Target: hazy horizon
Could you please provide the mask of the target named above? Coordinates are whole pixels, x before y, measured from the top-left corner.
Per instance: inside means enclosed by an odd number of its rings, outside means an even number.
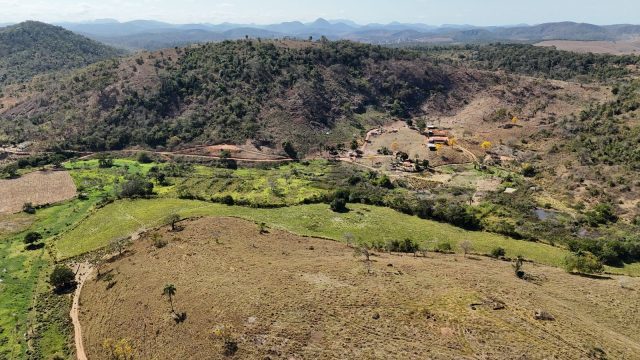
[[[593,0],[571,0],[562,2],[547,0],[514,4],[511,0],[489,0],[481,2],[469,0],[399,0],[392,3],[380,0],[364,1],[348,1],[328,0],[322,3],[312,2],[302,5],[300,1],[288,0],[275,0],[267,3],[256,0],[242,0],[218,2],[210,2],[202,0],[185,0],[178,2],[167,0],[141,0],[137,1],[111,0],[77,2],[73,0],[0,0],[3,11],[0,15],[0,23],[15,23],[27,20],[34,20],[52,23],[69,22],[87,22],[102,19],[112,19],[122,22],[137,20],[153,20],[176,24],[199,23],[233,23],[263,25],[291,21],[311,22],[319,18],[331,20],[350,20],[362,25],[373,23],[418,23],[436,26],[447,24],[486,26],[505,26],[521,24],[535,24],[564,21],[582,22],[600,25],[621,24],[625,23],[634,24],[639,23],[637,15],[640,11],[640,2],[629,0],[613,0],[606,3]]]

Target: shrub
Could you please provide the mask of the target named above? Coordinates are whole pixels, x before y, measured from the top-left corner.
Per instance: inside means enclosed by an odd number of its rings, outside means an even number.
[[[330,209],[335,212],[342,213],[346,212],[349,210],[346,206],[347,203],[345,199],[341,198],[335,198],[330,204]]]
[[[224,195],[220,200],[221,203],[227,205],[231,206],[234,205],[235,202],[233,197],[230,195]]]
[[[40,233],[36,232],[30,232],[26,234],[24,238],[24,243],[28,245],[34,244],[35,243],[42,239],[42,235]]]
[[[140,152],[137,156],[137,161],[140,163],[144,164],[148,164],[153,162],[153,160],[149,154],[150,153],[144,152]]]
[[[593,226],[597,226],[601,224],[604,224],[616,222],[618,218],[610,204],[597,204],[592,211],[586,212],[586,220],[589,225]]]
[[[36,209],[34,205],[30,202],[28,202],[23,204],[23,209],[22,207],[23,212],[24,212],[28,214],[34,214],[36,213]]]
[[[63,291],[70,288],[74,285],[75,281],[75,275],[72,270],[65,266],[61,265],[57,265],[54,269],[50,276],[50,284],[54,287],[56,291]]]
[[[176,213],[172,213],[168,215],[165,220],[165,223],[171,226],[171,230],[174,231],[178,230],[176,225],[180,220],[180,216]]]
[[[473,251],[473,245],[469,240],[465,240],[460,244],[460,248],[462,249],[465,256],[472,251]]]
[[[155,233],[151,235],[154,247],[159,248],[157,249],[163,248],[169,243],[164,239],[163,239],[161,235],[157,233]]]
[[[515,274],[518,278],[524,278],[525,274],[525,273],[522,269],[524,260],[521,256],[517,256],[515,263],[513,265],[514,270]]]
[[[416,253],[420,248],[418,243],[411,239],[407,238],[402,241],[396,240],[392,240],[387,243],[387,250],[391,252],[410,253]]]
[[[491,256],[495,258],[500,258],[505,256],[506,254],[506,252],[504,248],[500,247],[495,247],[491,252]]]
[[[451,253],[453,252],[453,248],[451,244],[448,242],[441,242],[437,244],[435,248],[435,252],[444,253]]]
[[[119,193],[118,193],[121,198],[132,198],[148,196],[153,194],[153,188],[154,186],[152,182],[147,181],[139,175],[135,175],[130,177],[121,185]]]
[[[388,189],[393,189],[393,184],[390,179],[387,175],[383,175],[378,179],[377,184],[379,186]]]
[[[114,164],[113,159],[107,158],[102,158],[98,160],[98,164],[99,168],[110,168],[114,166]]]
[[[521,171],[523,176],[528,177],[533,177],[536,175],[537,171],[535,167],[533,165],[529,164],[524,164]]]
[[[581,252],[576,253],[569,255],[565,258],[564,265],[566,271],[570,273],[595,274],[601,273],[604,271],[604,267],[601,261],[591,253],[581,251]]]

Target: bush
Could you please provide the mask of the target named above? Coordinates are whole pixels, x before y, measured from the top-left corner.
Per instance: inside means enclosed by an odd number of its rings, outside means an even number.
[[[451,253],[453,252],[453,248],[451,244],[448,242],[440,242],[442,243],[438,243],[435,248],[435,252],[444,253]]]
[[[135,175],[130,177],[122,184],[118,195],[122,198],[131,198],[148,196],[153,194],[153,183],[146,180],[140,176]]]
[[[500,258],[505,256],[506,254],[506,252],[504,248],[500,247],[495,247],[491,252],[491,256],[495,258]]]
[[[138,162],[144,164],[148,164],[153,162],[153,160],[149,154],[150,153],[144,152],[140,152],[139,154],[138,152],[137,160]]]
[[[618,218],[614,211],[613,207],[609,204],[597,204],[592,211],[586,212],[586,220],[588,224],[595,227],[601,224],[614,223],[618,220]]]
[[[114,162],[113,159],[107,158],[102,158],[98,160],[98,164],[99,168],[110,168],[114,166]]]
[[[349,210],[346,206],[347,202],[345,199],[341,198],[335,198],[330,204],[330,209],[335,212],[342,213],[346,212]]]
[[[604,272],[604,267],[601,261],[597,257],[590,253],[586,252],[579,252],[567,256],[565,259],[565,270],[570,273],[594,274],[598,274]]]
[[[24,238],[24,243],[28,245],[31,245],[37,242],[42,239],[42,235],[40,233],[36,232],[30,232],[26,234]]]
[[[233,197],[230,195],[225,195],[220,199],[220,203],[231,206],[232,204],[233,206],[235,202]]]
[[[36,209],[34,205],[30,202],[26,202],[28,203],[23,204],[23,209],[22,207],[23,212],[27,213],[28,214],[34,214],[36,213]]]
[[[50,276],[50,284],[54,287],[56,291],[63,291],[68,289],[72,287],[75,283],[75,275],[72,270],[65,266],[61,265],[57,265],[54,269]]]
[[[387,250],[391,252],[410,253],[416,253],[419,249],[419,244],[411,239],[408,238],[402,241],[396,240],[391,240],[387,245]]]

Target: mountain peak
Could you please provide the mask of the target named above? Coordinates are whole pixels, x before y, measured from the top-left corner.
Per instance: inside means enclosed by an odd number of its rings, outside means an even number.
[[[331,23],[325,19],[323,18],[318,18],[318,19],[314,21],[311,25],[318,27],[326,27],[331,26]]]

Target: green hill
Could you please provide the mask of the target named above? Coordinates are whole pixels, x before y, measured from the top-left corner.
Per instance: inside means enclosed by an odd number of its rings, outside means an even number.
[[[319,144],[349,141],[367,127],[365,112],[370,111],[400,117],[416,112],[427,99],[456,92],[450,71],[444,66],[436,66],[416,52],[345,42],[310,43],[294,42],[238,41],[206,44],[201,46],[139,54],[129,58],[99,63],[69,75],[34,84],[26,91],[31,91],[18,105],[1,110],[0,117],[6,120],[2,127],[15,141],[34,140],[70,148],[97,150],[119,149],[134,145],[156,148],[180,144],[234,142],[243,144],[248,138],[262,145],[279,147],[286,140],[303,152],[312,147],[319,148]]]
[[[117,56],[121,53],[117,50],[59,27],[32,21],[28,21],[16,25],[0,28],[0,85],[25,81],[30,79],[37,75],[55,71],[79,68],[101,60]]]

